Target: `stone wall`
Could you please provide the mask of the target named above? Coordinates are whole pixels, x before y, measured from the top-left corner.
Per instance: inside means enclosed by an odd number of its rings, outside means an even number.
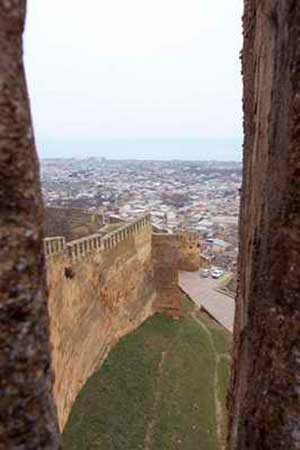
[[[155,279],[157,294],[155,306],[157,311],[167,312],[170,316],[175,317],[180,316],[180,291],[178,285],[178,243],[176,235],[162,234],[152,234],[152,255],[155,274]]]
[[[229,449],[234,450],[246,450],[300,449],[300,404],[299,400],[300,384],[300,281],[299,273],[300,261],[300,7],[300,1],[290,0],[245,0],[243,64],[245,131],[243,184],[241,201],[239,279],[235,328],[235,345],[230,402],[230,438]]]
[[[55,394],[60,426],[63,429],[76,396],[87,380],[100,365],[114,344],[123,336],[132,331],[155,312],[165,312],[173,318],[179,317],[182,293],[178,287],[178,270],[197,270],[200,264],[198,239],[192,234],[184,235],[152,234],[152,229],[150,216],[145,216],[131,223],[127,223],[111,233],[104,236],[96,233],[70,242],[59,236],[44,239],[44,248],[48,269],[49,300],[53,366],[55,374]]]
[[[63,429],[76,396],[89,377],[102,363],[105,357],[115,343],[124,335],[132,331],[153,313],[153,305],[156,295],[151,252],[151,227],[150,218],[146,217],[125,226],[103,239],[96,235],[74,241],[66,244],[62,253],[57,253],[56,248],[64,243],[57,237],[52,247],[48,246],[47,254],[49,293],[49,305],[51,324],[51,339],[53,347],[52,356],[55,375],[55,394],[60,426]]]
[[[0,346],[0,450],[28,449],[41,450],[56,450],[60,449],[57,421],[52,392],[52,377],[50,359],[48,316],[45,269],[42,240],[42,226],[43,212],[38,160],[36,152],[23,61],[23,49],[22,38],[25,22],[26,0],[11,1],[0,0],[0,171]]]
[[[187,271],[196,271],[200,268],[202,260],[200,256],[201,252],[201,246],[199,237],[199,233],[186,232],[177,235],[178,258],[178,270]]]
[[[77,208],[45,207],[44,222],[44,236],[49,237],[64,236],[68,241],[95,233],[103,226],[103,216],[95,213],[91,213],[83,209]]]
[[[158,234],[156,233],[152,235],[152,255],[155,274],[155,278],[157,293],[157,297],[155,306],[158,311],[164,311],[173,317],[180,316],[181,302],[182,294],[178,286],[178,274],[179,270],[194,271],[200,269],[200,248],[199,239],[194,233],[178,234]]]

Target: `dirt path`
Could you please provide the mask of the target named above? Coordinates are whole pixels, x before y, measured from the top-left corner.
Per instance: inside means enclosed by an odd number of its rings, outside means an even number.
[[[209,340],[214,360],[214,395],[216,418],[217,437],[220,450],[226,450],[226,443],[224,437],[224,432],[223,425],[224,421],[222,404],[219,397],[219,376],[218,369],[221,358],[225,357],[228,358],[228,354],[218,354],[215,345],[212,334],[206,324],[197,317],[198,307],[191,314],[191,316],[205,332]],[[169,345],[166,351],[162,352],[160,361],[158,365],[156,380],[156,389],[154,398],[152,418],[148,424],[145,436],[144,445],[144,450],[151,450],[151,445],[155,426],[157,422],[157,412],[161,396],[160,383],[163,375],[163,371],[166,358],[174,343]]]
[[[167,354],[169,350],[169,349],[166,351],[162,352],[160,361],[158,367],[156,379],[156,388],[153,407],[153,413],[152,418],[148,424],[145,436],[144,446],[144,450],[151,450],[151,442],[153,434],[154,427],[157,421],[157,411],[160,399],[161,393],[161,391],[159,387],[160,383],[163,373],[163,368]]]

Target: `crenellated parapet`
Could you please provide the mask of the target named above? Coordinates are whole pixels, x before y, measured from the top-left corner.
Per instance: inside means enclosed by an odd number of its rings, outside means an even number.
[[[96,233],[102,226],[103,228],[104,220],[103,215],[93,212],[88,211],[84,209],[78,208],[50,207],[46,207],[44,216],[44,234],[48,237],[64,236],[67,242]]]
[[[156,312],[163,312],[175,319],[181,317],[181,302],[182,294],[178,286],[178,270],[197,270],[199,266],[199,239],[197,233],[163,234],[153,234],[150,214],[129,222],[118,224],[118,228],[106,234],[101,231],[67,242],[65,237],[56,236],[44,239],[44,246],[48,264],[47,268],[49,296],[49,310],[51,321],[51,340],[53,348],[53,366],[56,377],[54,390],[60,426],[63,430],[76,396],[96,368],[100,367],[109,351],[121,337],[134,330],[145,320]]]
[[[101,366],[107,354],[120,338],[134,330],[156,311],[155,302],[157,296],[152,259],[152,229],[150,216],[146,215],[126,224],[106,235],[98,233],[67,242],[62,238],[45,239],[45,251],[47,255],[47,274],[49,294],[49,310],[51,321],[51,341],[53,349],[52,358],[55,375],[54,391],[60,426],[63,429],[76,396],[95,369]]]
[[[65,237],[61,236],[57,236],[59,237],[49,237],[44,239],[44,251],[46,258],[60,254],[62,254],[66,249],[66,241]]]
[[[74,240],[67,244],[66,251],[66,256],[71,259],[75,259],[75,260],[83,258],[89,254],[99,251],[103,249],[103,245],[102,238],[100,234],[94,234],[86,237]]]
[[[151,218],[150,214],[148,214],[133,221],[134,222],[127,223],[116,230],[103,236],[102,234],[97,233],[66,243],[65,237],[60,237],[46,238],[44,241],[44,246],[46,258],[49,258],[60,255],[73,260],[77,260],[82,259],[94,253],[111,249],[119,245],[119,243],[128,239],[133,235],[138,234],[147,227],[151,227]]]

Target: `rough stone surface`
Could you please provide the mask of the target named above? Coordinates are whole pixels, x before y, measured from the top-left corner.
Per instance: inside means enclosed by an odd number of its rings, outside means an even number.
[[[186,232],[176,235],[178,242],[178,261],[177,268],[180,272],[180,270],[194,272],[198,271],[201,266],[202,268],[203,262],[201,255],[201,246],[199,237],[199,233]]]
[[[300,2],[296,0],[245,0],[243,65],[245,130],[244,157],[244,173],[241,205],[239,279],[235,333],[235,359],[229,403],[231,419],[229,446],[230,450],[259,449],[268,450],[281,449],[300,450],[300,279],[299,275],[300,259]]]
[[[1,273],[0,282],[0,450],[29,450],[50,449],[59,449],[57,420],[52,395],[52,374],[50,368],[50,362],[48,338],[48,317],[44,261],[42,247],[42,205],[39,181],[39,169],[36,156],[22,57],[22,37],[26,5],[24,0],[0,0],[0,269]]]
[[[175,318],[180,316],[181,302],[182,293],[179,288],[179,270],[195,271],[199,269],[201,263],[200,258],[200,248],[199,241],[192,233],[178,234],[157,234],[152,235],[152,255],[154,267],[156,287],[157,291],[156,310],[162,312],[167,312],[170,316]]]
[[[44,233],[46,237],[63,236],[68,241],[95,233],[103,226],[103,216],[99,214],[91,213],[83,209],[77,208],[47,207],[46,206],[44,217]]]
[[[57,405],[60,427],[64,428],[73,403],[78,393],[87,380],[102,363],[110,350],[122,336],[132,331],[154,313],[153,306],[156,296],[153,266],[151,255],[151,227],[150,223],[108,249],[94,252],[71,262],[63,256],[58,255],[48,260],[49,303],[51,322],[51,339],[53,346],[53,365],[55,373],[55,397]],[[71,277],[65,274],[72,273]]]
[[[62,238],[54,239],[54,246],[46,251],[48,264],[49,303],[51,322],[51,340],[53,344],[53,365],[56,377],[54,392],[57,406],[60,428],[64,428],[74,401],[78,393],[95,370],[100,367],[108,353],[121,337],[132,331],[155,312],[164,311],[174,318],[180,317],[180,306],[182,295],[178,287],[178,267],[190,267],[189,255],[194,251],[194,259],[199,261],[199,246],[192,244],[193,235],[153,235],[150,217],[146,216],[124,226],[107,236],[94,235],[70,242],[66,245]]]

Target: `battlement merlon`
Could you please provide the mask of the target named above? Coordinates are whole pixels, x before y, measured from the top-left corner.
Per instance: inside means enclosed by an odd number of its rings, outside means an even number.
[[[61,236],[56,236],[58,237],[51,237],[45,238],[43,242],[44,246],[44,251],[46,258],[63,253],[65,251],[66,247],[66,241],[65,237]]]
[[[79,259],[93,252],[103,251],[115,247],[120,242],[125,240],[133,234],[137,234],[146,227],[151,227],[151,215],[147,214],[137,219],[122,226],[116,230],[104,236],[97,233],[78,239],[66,243],[65,237],[56,237],[44,239],[44,246],[46,258],[61,255],[71,259]]]

